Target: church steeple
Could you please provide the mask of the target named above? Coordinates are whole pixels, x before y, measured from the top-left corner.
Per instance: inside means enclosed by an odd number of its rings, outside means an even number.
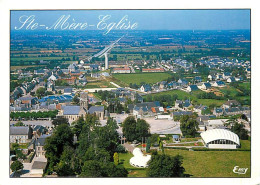
[[[83,109],[88,110],[88,94],[85,92],[81,92],[80,95],[80,109]]]

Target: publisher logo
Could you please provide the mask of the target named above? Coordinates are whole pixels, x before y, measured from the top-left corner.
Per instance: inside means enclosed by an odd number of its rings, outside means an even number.
[[[246,174],[246,173],[248,169],[249,168],[240,168],[239,166],[235,166],[233,170],[234,173],[241,174]]]

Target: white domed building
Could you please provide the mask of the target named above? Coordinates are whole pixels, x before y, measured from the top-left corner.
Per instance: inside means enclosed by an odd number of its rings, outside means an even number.
[[[140,148],[135,148],[133,151],[134,158],[133,156],[130,160],[130,164],[135,167],[144,168],[148,167],[147,163],[149,163],[147,162],[151,159],[151,155],[143,155],[142,150],[141,152]]]
[[[201,133],[201,136],[204,143],[208,148],[225,149],[235,149],[239,147],[240,145],[240,143],[238,135],[228,130],[224,129],[211,129],[213,130],[208,130],[204,132]]]

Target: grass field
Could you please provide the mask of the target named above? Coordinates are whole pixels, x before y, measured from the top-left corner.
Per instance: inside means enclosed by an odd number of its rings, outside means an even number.
[[[146,177],[146,169],[142,168],[138,168],[131,166],[129,162],[131,157],[132,157],[134,156],[130,153],[119,153],[119,159],[123,165],[127,170],[129,172],[128,177]]]
[[[174,149],[165,149],[165,153],[168,155],[174,156],[179,154],[183,156],[183,167],[186,169],[185,174],[189,174],[192,177],[250,177],[250,151],[193,151]],[[136,168],[130,165],[129,162],[130,159],[133,155],[130,153],[126,153],[124,154],[120,153],[119,158],[123,166],[129,171],[128,177],[146,177],[146,169],[140,168]],[[242,168],[248,168],[247,174],[243,174],[245,175],[233,173],[233,169],[236,165]],[[240,141],[245,147],[250,148],[250,141]]]
[[[197,101],[198,103],[209,107],[210,105],[214,104],[218,107],[222,105],[226,102],[226,100],[222,100],[208,99],[197,99]]]
[[[181,90],[170,90],[172,91],[168,91],[152,94],[150,95],[153,96],[168,95],[172,95],[176,94],[178,97],[178,99],[182,100],[189,99],[189,97],[192,101],[193,100],[197,102],[197,104],[201,104],[205,105],[209,107],[210,105],[215,104],[216,106],[220,106],[227,100],[223,100],[207,99],[198,99],[196,96],[196,94],[203,92],[201,91],[192,92],[191,94],[183,91]]]
[[[169,149],[165,150],[166,154],[174,156],[178,154],[182,155],[184,159],[183,161],[183,165],[186,171],[185,173],[191,175],[191,177],[250,177],[250,151],[192,151],[182,150]],[[233,169],[236,165],[242,168],[248,168],[247,174],[243,174],[245,175],[233,173]]]
[[[43,60],[47,61],[52,60],[61,60],[63,58],[70,58],[72,61],[72,57],[69,57],[66,56],[62,57],[23,57],[11,58],[11,64],[12,62],[27,61],[38,61]]]
[[[92,82],[86,83],[88,84],[84,87],[87,88],[114,88],[115,86],[106,81],[98,81],[96,82]]]
[[[148,84],[151,84],[165,80],[169,77],[171,77],[171,75],[167,73],[134,73],[132,74],[113,74],[113,77],[129,85],[130,83],[135,84],[133,83],[140,84],[142,82],[144,82]]]

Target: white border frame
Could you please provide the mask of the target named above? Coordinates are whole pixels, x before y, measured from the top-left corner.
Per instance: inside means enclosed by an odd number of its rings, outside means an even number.
[[[83,184],[120,184],[124,183],[129,184],[144,184],[157,185],[162,183],[165,184],[189,184],[194,183],[202,185],[215,184],[236,184],[234,185],[242,184],[253,185],[260,184],[260,166],[259,162],[260,150],[259,143],[260,113],[260,91],[259,74],[258,70],[260,70],[259,43],[260,39],[259,38],[260,31],[259,26],[260,10],[257,1],[249,0],[234,0],[226,1],[228,0],[209,1],[201,0],[193,1],[189,0],[175,1],[168,0],[162,1],[155,0],[143,1],[138,0],[124,1],[111,0],[103,1],[87,1],[73,0],[73,2],[63,1],[43,0],[45,1],[25,0],[0,0],[0,29],[1,73],[1,84],[3,84],[0,92],[1,94],[0,120],[2,133],[0,134],[1,140],[0,172],[0,184],[12,184],[17,185],[21,184],[25,185],[32,184],[72,184],[76,183]],[[238,8],[251,8],[251,37],[252,75],[251,89],[252,93],[251,100],[252,114],[252,131],[251,178],[164,178],[157,179],[149,178],[83,178],[79,179],[73,178],[57,178],[53,179],[49,178],[9,178],[9,171],[8,173],[9,163],[8,159],[9,157],[9,144],[8,140],[9,136],[9,81],[9,47],[9,26],[10,10],[29,9],[229,9]]]

